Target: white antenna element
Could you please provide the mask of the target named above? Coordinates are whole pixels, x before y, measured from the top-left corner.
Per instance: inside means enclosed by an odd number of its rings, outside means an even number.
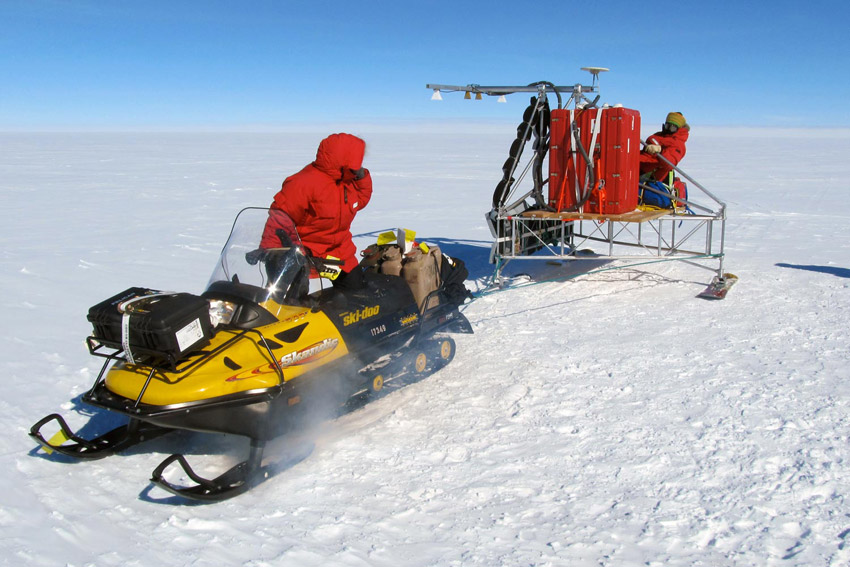
[[[598,86],[599,73],[609,71],[609,68],[599,67],[582,67],[581,70],[587,71],[591,73],[593,77],[593,83],[592,81],[593,86]]]
[[[589,87],[578,84],[574,85],[570,99],[574,103],[576,108],[582,108],[588,106],[595,106],[601,96],[597,95],[592,101],[584,93],[599,93],[598,77],[601,72],[609,71],[609,68],[599,67],[582,67],[581,69],[589,72],[593,75],[592,86]]]

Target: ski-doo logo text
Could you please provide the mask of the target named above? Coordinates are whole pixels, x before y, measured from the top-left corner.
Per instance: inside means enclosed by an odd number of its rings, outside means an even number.
[[[344,327],[356,323],[362,320],[377,316],[381,307],[377,305],[375,306],[368,306],[356,311],[350,312],[342,313]]]
[[[285,367],[312,362],[333,350],[337,346],[339,341],[336,339],[326,339],[321,342],[310,346],[304,349],[286,354],[279,361],[280,367]]]

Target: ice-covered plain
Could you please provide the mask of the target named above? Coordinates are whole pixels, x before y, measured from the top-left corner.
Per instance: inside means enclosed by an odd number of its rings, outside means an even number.
[[[376,195],[353,225],[361,248],[381,229],[405,226],[468,262],[471,288],[479,288],[489,276],[489,233],[483,219],[514,133],[514,124],[335,126],[281,132],[111,133],[0,133],[0,192],[3,202],[1,269],[3,328],[0,398],[0,562],[10,565],[178,565],[419,566],[850,565],[850,379],[847,326],[850,315],[850,164],[850,131],[694,128],[683,167],[729,204],[726,268],[741,280],[722,303],[694,299],[711,274],[677,262],[630,268],[486,295],[464,308],[476,334],[458,336],[458,355],[448,367],[320,428],[311,438],[277,443],[274,450],[298,463],[243,496],[215,505],[178,505],[147,484],[149,472],[170,452],[185,452],[200,466],[221,467],[242,457],[242,444],[218,436],[184,433],[166,436],[105,460],[73,465],[37,452],[26,431],[40,416],[60,410],[75,428],[100,414],[78,403],[101,366],[84,349],[87,307],[131,285],[200,293],[239,208],[268,205],[281,180],[312,159],[319,139],[334,130],[349,130],[367,139]]]

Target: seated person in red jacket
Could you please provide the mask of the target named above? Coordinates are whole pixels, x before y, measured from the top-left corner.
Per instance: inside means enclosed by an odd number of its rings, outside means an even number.
[[[334,287],[354,289],[364,286],[363,276],[358,262],[350,228],[356,213],[367,205],[372,195],[372,181],[369,171],[362,167],[366,146],[365,141],[351,134],[339,133],[330,135],[320,142],[315,161],[284,180],[281,190],[275,195],[271,208],[283,210],[293,221],[303,244],[312,256],[320,258],[334,258],[342,261],[341,272],[332,280]],[[282,246],[275,230],[288,227],[278,226],[271,215],[262,236],[261,248],[273,248]]]
[[[671,112],[667,116],[661,131],[654,134],[648,138],[640,156],[640,173],[642,178],[649,178],[653,180],[663,181],[672,170],[672,166],[657,156],[661,156],[674,165],[678,164],[686,153],[686,143],[689,137],[690,128],[681,112]]]

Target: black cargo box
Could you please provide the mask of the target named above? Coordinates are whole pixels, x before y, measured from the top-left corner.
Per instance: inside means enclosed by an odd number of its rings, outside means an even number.
[[[166,294],[155,290],[133,287],[90,308],[87,317],[93,326],[93,338],[116,348],[123,348],[126,339],[122,335],[122,321],[125,314],[118,308],[129,301],[134,300],[127,306],[129,347],[134,357],[138,354],[157,355],[173,362],[185,357],[189,352],[205,347],[214,333],[209,316],[209,304],[206,299],[187,293]]]

